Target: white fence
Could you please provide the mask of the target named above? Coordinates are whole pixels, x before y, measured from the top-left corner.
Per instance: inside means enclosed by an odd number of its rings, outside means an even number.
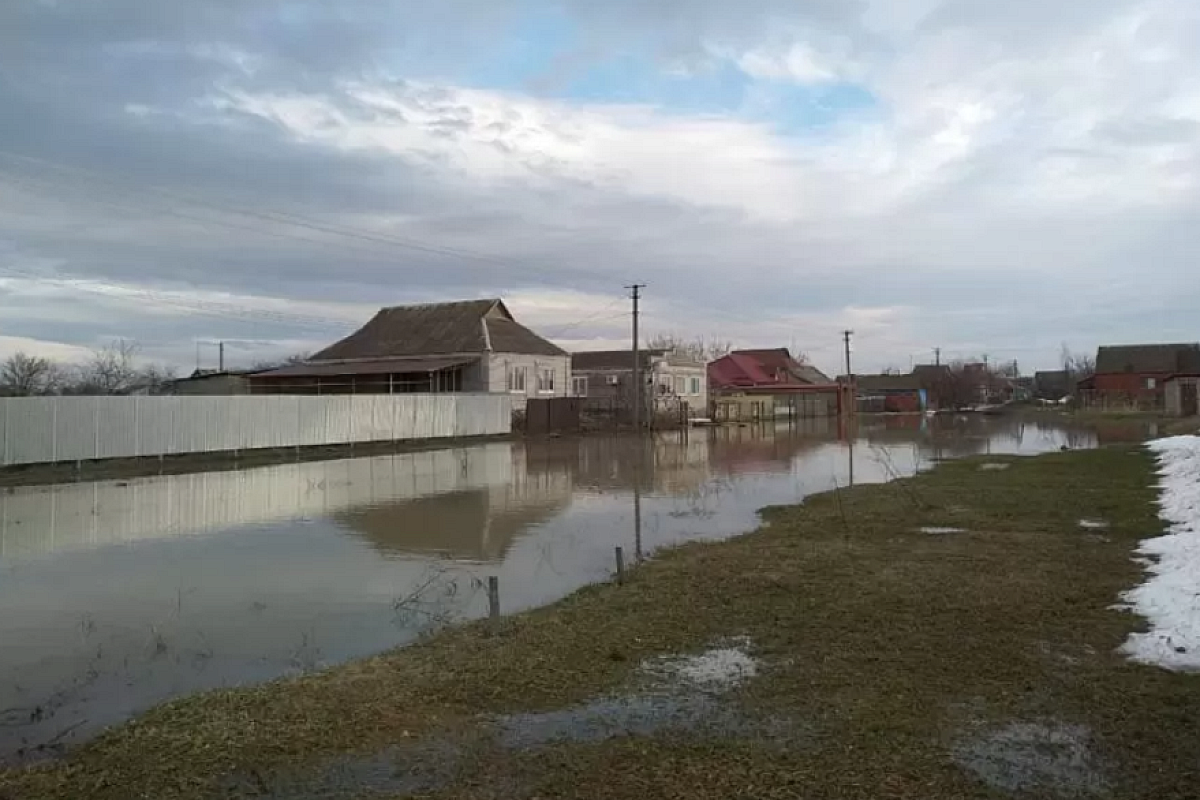
[[[511,401],[506,395],[439,395],[239,396],[183,397],[76,397],[0,399],[0,466],[55,462],[390,441],[505,434],[511,431]]]

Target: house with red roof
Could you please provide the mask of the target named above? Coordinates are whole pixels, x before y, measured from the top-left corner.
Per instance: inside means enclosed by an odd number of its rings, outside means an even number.
[[[838,384],[816,368],[794,357],[787,348],[734,351],[708,364],[709,389],[718,419],[729,421],[777,418],[833,416],[840,412],[841,390]]]

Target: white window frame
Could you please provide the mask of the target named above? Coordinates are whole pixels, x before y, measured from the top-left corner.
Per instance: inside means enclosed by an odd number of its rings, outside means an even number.
[[[555,371],[553,367],[542,367],[538,369],[537,380],[538,392],[541,394],[553,394],[555,390]]]
[[[674,380],[674,393],[678,396],[683,396],[686,394],[687,386],[687,379],[683,376],[676,376]]]
[[[698,396],[702,393],[700,379],[699,377],[690,377],[689,382],[690,394],[694,396]]]
[[[1157,379],[1153,377],[1149,377],[1144,380],[1144,388],[1148,390],[1157,390]]]
[[[588,376],[572,376],[572,395],[578,397],[588,397]]]
[[[523,366],[510,366],[508,370],[508,392],[515,394],[523,394],[527,392],[528,381],[527,380],[527,367]]]

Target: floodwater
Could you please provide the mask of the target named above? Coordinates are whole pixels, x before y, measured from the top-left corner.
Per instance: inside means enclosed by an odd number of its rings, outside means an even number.
[[[1096,432],[1000,417],[864,418],[850,444],[838,440],[835,420],[808,421],[797,426],[700,429],[643,439],[602,437],[505,443],[367,458],[268,466],[249,469],[0,490],[0,763],[47,757],[164,700],[209,688],[245,684],[308,671],[405,644],[427,628],[486,614],[486,577],[497,575],[505,613],[545,604],[612,574],[615,546],[623,547],[627,563],[673,542],[722,539],[754,528],[758,509],[853,483],[880,482],[930,466],[935,460],[984,453],[1031,453],[1097,445]]]

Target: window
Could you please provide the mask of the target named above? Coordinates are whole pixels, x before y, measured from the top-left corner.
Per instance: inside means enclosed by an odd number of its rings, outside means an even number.
[[[686,390],[686,378],[682,377],[677,377],[675,380],[675,394],[681,396],[685,394]]]
[[[538,392],[554,392],[554,372],[553,368],[544,368],[539,371],[538,386]]]
[[[701,395],[701,387],[700,378],[696,377],[692,377],[690,380],[690,395]]]
[[[508,392],[522,393],[526,391],[526,373],[527,371],[525,367],[510,367],[508,374]]]
[[[588,379],[586,376],[572,377],[572,394],[577,397],[586,397],[588,394]]]
[[[1153,390],[1157,388],[1157,382],[1155,378],[1151,377],[1145,379],[1145,388],[1148,390]]]

